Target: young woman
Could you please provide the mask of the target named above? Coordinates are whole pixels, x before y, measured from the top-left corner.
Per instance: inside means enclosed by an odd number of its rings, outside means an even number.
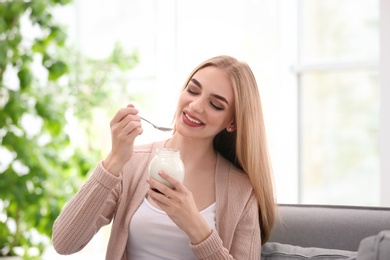
[[[143,132],[138,111],[132,104],[120,109],[111,121],[112,148],[107,158],[98,165],[89,179],[75,196],[64,208],[53,227],[53,244],[59,254],[70,254],[81,250],[101,227],[114,220],[105,259],[260,259],[261,245],[267,241],[274,223],[275,207],[271,170],[267,149],[261,103],[257,85],[253,73],[247,64],[228,56],[218,56],[202,63],[191,73],[184,85],[179,99],[175,116],[175,128],[170,139],[146,145],[134,146],[134,139]],[[185,175],[183,183],[165,171],[159,171],[159,176],[173,184],[171,188],[148,176],[148,166],[157,148],[179,149],[185,168]]]

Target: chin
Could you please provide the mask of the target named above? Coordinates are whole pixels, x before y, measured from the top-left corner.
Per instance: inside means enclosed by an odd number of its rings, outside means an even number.
[[[184,127],[186,126],[180,125],[176,125],[176,132],[174,132],[184,137],[191,138],[195,138],[199,137],[199,135],[198,133],[194,133],[191,129]]]

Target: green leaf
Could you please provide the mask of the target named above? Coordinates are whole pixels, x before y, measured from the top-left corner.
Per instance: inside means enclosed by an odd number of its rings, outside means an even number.
[[[47,68],[49,72],[48,80],[55,81],[57,80],[66,73],[68,72],[68,68],[66,64],[65,63],[61,61],[58,61],[48,66]]]
[[[3,108],[11,120],[12,124],[17,125],[19,125],[19,121],[24,112],[24,109],[20,106],[24,104],[21,101],[21,95],[18,91],[8,91],[9,97],[7,104]]]
[[[51,32],[50,33],[48,37],[48,38],[50,41],[55,40],[56,42],[59,46],[63,46],[64,43],[67,37],[66,33],[58,26],[53,26],[51,27],[50,28]]]
[[[7,29],[7,25],[5,20],[3,16],[1,14],[0,19],[0,34],[4,34],[5,33]],[[1,11],[1,7],[0,9]]]
[[[32,76],[30,70],[25,66],[23,66],[17,74],[20,82],[20,87],[22,91],[23,91],[30,87],[32,80]]]
[[[47,46],[43,40],[41,39],[36,39],[35,42],[32,47],[32,50],[35,52],[44,54],[47,48]]]

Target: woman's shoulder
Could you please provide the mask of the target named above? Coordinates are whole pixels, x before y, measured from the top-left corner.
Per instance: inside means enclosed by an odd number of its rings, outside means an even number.
[[[225,180],[229,180],[230,185],[231,184],[236,184],[233,186],[245,187],[249,189],[250,190],[252,190],[252,185],[250,181],[249,176],[242,170],[237,167],[232,163],[221,155],[219,153],[218,157],[217,174],[219,179]]]
[[[158,141],[147,143],[139,144],[135,145],[133,149],[133,153],[138,154],[148,154],[152,153],[155,149],[164,147],[164,146],[167,141],[168,140],[160,140],[162,141]]]
[[[257,203],[253,203],[254,194],[254,190],[252,184],[248,175],[242,170],[238,168],[232,163],[220,155],[218,157],[216,176],[216,186],[217,202],[218,208],[220,212],[224,212],[228,209],[231,209],[231,205],[235,205],[235,209],[239,212],[243,212],[248,205],[248,202],[251,201],[249,208],[250,207],[257,207]]]

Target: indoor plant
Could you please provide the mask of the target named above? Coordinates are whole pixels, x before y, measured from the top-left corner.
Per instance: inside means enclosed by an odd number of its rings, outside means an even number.
[[[29,259],[38,258],[47,243],[53,222],[74,184],[75,176],[85,174],[89,168],[86,158],[70,147],[69,139],[64,130],[66,122],[64,114],[66,107],[66,100],[59,96],[60,90],[53,88],[55,82],[68,72],[67,64],[55,55],[57,49],[64,45],[66,35],[62,28],[55,23],[50,11],[56,6],[67,4],[69,0],[36,0],[32,1],[6,1],[0,3],[0,135],[2,157],[0,161],[0,255],[20,255]],[[33,63],[40,59],[43,68],[47,73],[46,78],[37,78]],[[23,33],[23,19],[36,30],[36,34],[32,37]],[[67,155],[58,156],[68,148]],[[62,184],[66,184],[67,190],[60,189]]]
[[[65,203],[74,193],[83,178],[96,162],[98,152],[91,147],[83,148],[72,143],[68,134],[65,130],[67,125],[67,113],[71,110],[74,116],[88,120],[87,109],[100,104],[103,99],[109,97],[107,88],[101,87],[105,78],[115,67],[124,70],[131,69],[137,62],[137,55],[126,56],[118,45],[109,59],[102,61],[95,61],[77,55],[77,61],[73,58],[79,53],[66,46],[66,31],[56,23],[51,13],[52,9],[70,3],[70,0],[36,0],[32,1],[0,1],[0,183],[0,256],[20,255],[27,259],[38,259],[50,241],[53,223]],[[23,33],[25,29],[22,20],[34,29],[35,35],[27,35]],[[89,69],[83,74],[76,71],[79,67],[76,63],[84,62],[85,68]],[[91,82],[97,69],[102,77],[99,82]],[[102,63],[108,68],[105,72],[101,70]],[[37,63],[39,68],[43,73],[36,73]],[[93,90],[93,99],[90,95]]]

